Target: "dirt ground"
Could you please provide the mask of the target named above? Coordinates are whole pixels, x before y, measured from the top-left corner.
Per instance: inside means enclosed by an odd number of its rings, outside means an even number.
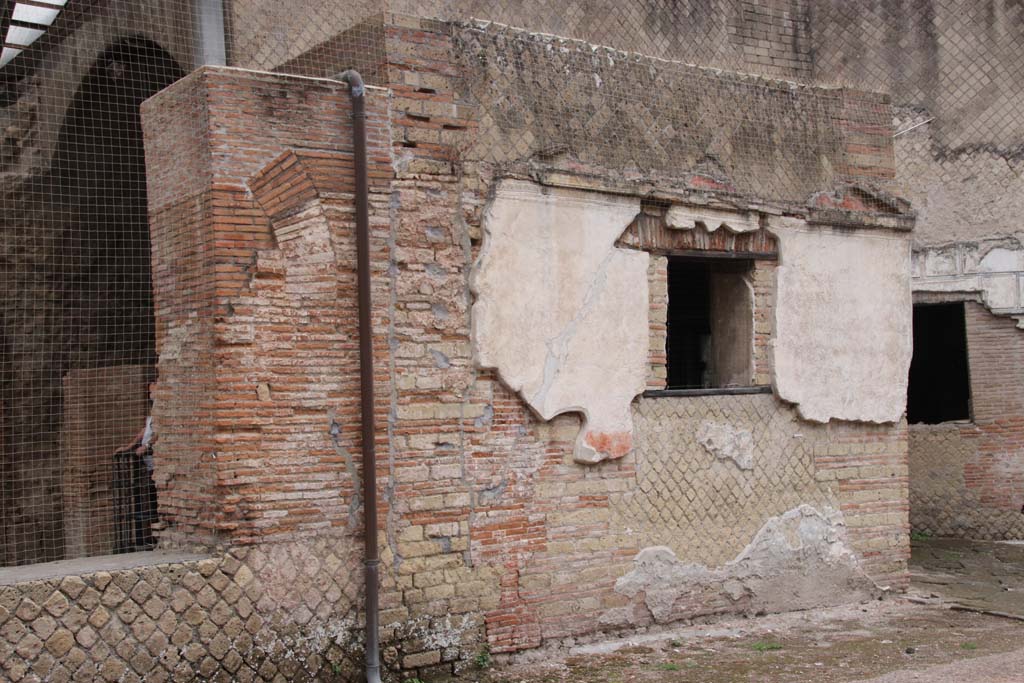
[[[1024,545],[918,539],[914,541],[911,591],[905,596],[858,605],[692,626],[556,651],[532,653],[527,660],[499,667],[483,656],[477,669],[465,672],[458,680],[482,683],[834,683],[913,683],[934,681],[964,683],[1024,683]]]
[[[927,599],[968,607],[1015,615],[1024,619],[1024,542],[985,542],[948,539],[919,539],[912,542],[911,576],[914,593]]]

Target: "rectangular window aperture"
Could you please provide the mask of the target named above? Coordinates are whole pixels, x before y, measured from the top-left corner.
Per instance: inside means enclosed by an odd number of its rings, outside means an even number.
[[[913,354],[909,375],[907,416],[908,422],[934,424],[949,421],[970,419],[970,398],[968,361],[964,311],[964,303],[914,305],[913,312]]]
[[[668,389],[692,389],[741,387],[752,386],[753,317],[752,312],[753,298],[749,278],[751,262],[746,260],[726,260],[671,257],[668,263],[668,307],[666,348]]]

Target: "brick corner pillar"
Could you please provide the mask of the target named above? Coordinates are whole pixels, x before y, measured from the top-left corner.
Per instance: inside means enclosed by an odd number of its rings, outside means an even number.
[[[155,469],[164,546],[193,546],[221,542],[247,542],[310,535],[348,525],[353,484],[349,466],[358,457],[357,422],[352,425],[350,404],[358,402],[352,217],[352,138],[349,93],[343,82],[205,66],[143,103],[142,112],[147,168],[159,378],[154,405]],[[372,192],[386,192],[390,169],[386,97],[372,90],[368,99]]]

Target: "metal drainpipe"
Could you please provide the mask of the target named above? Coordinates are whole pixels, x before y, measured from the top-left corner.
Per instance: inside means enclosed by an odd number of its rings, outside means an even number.
[[[194,19],[196,40],[195,49],[196,66],[211,65],[226,66],[226,47],[223,0],[196,0],[194,6]]]
[[[365,603],[366,636],[365,661],[367,683],[380,683],[379,636],[379,570],[377,500],[372,339],[370,250],[369,229],[369,202],[365,100],[365,86],[361,76],[356,70],[346,70],[339,79],[349,85],[352,107],[355,180],[357,268],[362,432],[364,523]]]

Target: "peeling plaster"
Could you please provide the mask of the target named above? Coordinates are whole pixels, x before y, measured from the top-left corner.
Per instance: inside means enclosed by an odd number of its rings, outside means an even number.
[[[773,385],[779,397],[796,405],[802,418],[824,423],[833,419],[877,423],[897,422],[904,412],[908,373],[912,350],[912,319],[910,243],[908,234],[877,230],[844,230],[810,226],[800,219],[772,217],[768,227],[780,240],[773,342]]]
[[[478,367],[494,370],[544,421],[566,412],[582,413],[585,419],[573,452],[577,462],[590,463],[624,456],[632,449],[633,431],[630,403],[646,386],[648,342],[647,253],[615,248],[614,243],[640,211],[640,200],[577,190],[546,188],[530,182],[502,180],[484,216],[484,246],[470,280],[476,298],[472,310],[474,354]]]
[[[701,227],[709,232],[714,232],[720,228],[736,233],[754,232],[760,228],[760,224],[758,214],[751,212],[732,212],[708,208],[698,208],[679,205],[673,205],[668,210],[666,216],[666,223],[669,228],[680,229],[693,229]]]
[[[750,612],[788,611],[843,603],[875,596],[879,589],[864,573],[846,539],[846,529],[841,513],[833,509],[818,510],[808,505],[802,505],[766,522],[751,542],[734,560],[716,568],[681,561],[667,546],[654,546],[643,549],[634,557],[634,569],[616,581],[615,591],[631,598],[640,598],[656,623],[664,623],[694,615],[686,613],[689,608],[702,608],[718,599],[728,604],[743,601]]]
[[[721,460],[731,460],[740,470],[753,470],[754,437],[749,429],[735,428],[730,425],[708,421],[703,421],[696,434],[697,442],[710,454]]]

